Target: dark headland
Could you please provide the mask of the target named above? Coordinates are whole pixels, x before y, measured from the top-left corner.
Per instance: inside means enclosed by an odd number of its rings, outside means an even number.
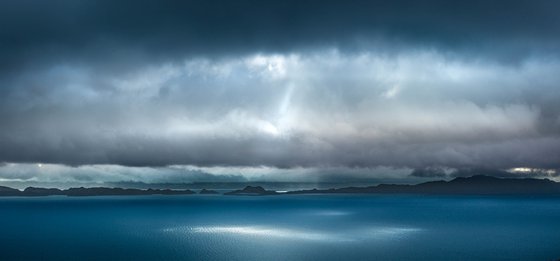
[[[265,189],[259,186],[248,186],[242,189],[224,193],[226,195],[258,196],[273,195],[318,194],[431,194],[472,195],[560,195],[560,183],[545,179],[519,178],[502,178],[480,175],[469,177],[459,177],[449,181],[432,181],[413,185],[391,184],[382,184],[373,186],[302,190],[289,191],[280,193],[275,191]],[[152,189],[134,189],[98,187],[92,188],[72,188],[63,190],[54,188],[45,188],[27,187],[24,191],[0,185],[0,196],[49,196],[53,195],[72,196],[107,196],[130,195],[180,195],[197,194],[190,190]],[[203,189],[199,194],[216,194],[219,192]]]
[[[492,195],[543,194],[556,194],[560,195],[560,183],[545,179],[519,178],[501,178],[479,175],[468,177],[459,177],[449,181],[435,181],[422,183],[413,185],[380,184],[380,185],[365,187],[351,187],[321,190],[303,190],[286,192],[289,194],[304,194],[315,193],[326,194],[337,193],[341,194],[346,193],[373,194],[464,194],[487,195]]]

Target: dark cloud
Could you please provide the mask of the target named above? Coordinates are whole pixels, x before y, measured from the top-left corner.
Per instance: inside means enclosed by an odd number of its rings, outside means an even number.
[[[58,0],[46,2],[10,0],[0,2],[1,71],[17,71],[22,66],[37,66],[43,60],[94,60],[106,66],[106,59],[118,64],[125,60],[131,63],[146,56],[156,60],[189,55],[199,56],[228,55],[240,52],[282,52],[313,48],[320,46],[337,47],[348,50],[366,48],[374,42],[383,43],[388,47],[402,46],[415,48],[420,45],[474,53],[481,52],[507,60],[515,60],[534,53],[556,51],[560,38],[560,19],[555,11],[560,7],[556,1],[518,1],[498,2],[478,1],[452,2],[440,0],[422,1],[291,1],[118,1],[84,1]]]
[[[410,176],[414,177],[427,178],[442,178],[448,176],[443,168],[435,167],[427,167],[429,168],[415,169],[410,173]]]

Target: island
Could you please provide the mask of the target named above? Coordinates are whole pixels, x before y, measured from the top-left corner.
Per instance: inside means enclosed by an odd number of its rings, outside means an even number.
[[[267,190],[260,186],[247,186],[243,189],[229,192],[223,194],[228,195],[240,195],[251,196],[270,195],[275,195],[280,194],[275,191],[271,191]]]

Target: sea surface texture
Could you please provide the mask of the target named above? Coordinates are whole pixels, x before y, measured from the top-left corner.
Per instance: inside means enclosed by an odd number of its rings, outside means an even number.
[[[7,260],[556,260],[560,258],[560,197],[467,196],[367,195],[337,195],[267,196],[260,197],[209,195],[176,196],[64,197],[0,198],[0,260]]]

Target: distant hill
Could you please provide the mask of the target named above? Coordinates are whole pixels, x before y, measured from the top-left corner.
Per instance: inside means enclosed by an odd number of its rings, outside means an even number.
[[[318,190],[303,190],[286,192],[289,194],[303,194],[350,193],[361,193],[368,194],[372,193],[385,194],[479,194],[483,195],[510,194],[560,194],[560,183],[555,182],[547,179],[535,179],[525,178],[521,179],[513,178],[499,178],[481,175],[469,177],[462,177],[456,178],[450,181],[435,181],[422,183],[415,185],[407,185],[381,184],[376,186],[362,187],[350,187],[334,189]]]
[[[10,188],[11,187],[0,186],[0,196],[16,196],[20,194],[22,192],[16,189]]]
[[[265,189],[259,186],[246,186],[244,189],[238,190],[233,191],[225,193],[225,195],[246,195],[250,196],[255,195],[255,196],[262,195],[273,195],[280,194],[274,191],[265,190]]]
[[[414,185],[386,184],[364,187],[351,187],[324,189],[298,190],[281,193],[271,190],[267,190],[260,186],[247,186],[243,189],[224,193],[226,195],[260,196],[267,195],[306,194],[437,194],[509,195],[560,195],[560,183],[545,179],[517,178],[502,178],[480,175],[469,177],[461,177],[448,181],[435,181],[422,183]],[[106,196],[129,195],[182,195],[195,194],[195,192],[188,190],[152,189],[108,188],[104,187],[84,188],[72,188],[64,190],[53,188],[43,188],[29,187],[22,191],[0,185],[0,196],[47,196],[54,195],[77,196]],[[217,194],[217,191],[203,189],[200,194]]]

